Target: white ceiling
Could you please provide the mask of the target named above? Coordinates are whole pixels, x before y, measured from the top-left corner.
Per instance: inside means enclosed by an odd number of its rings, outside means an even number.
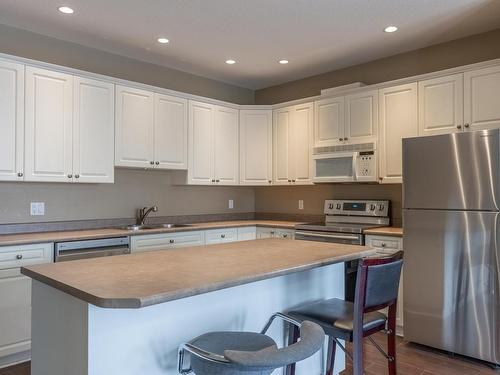
[[[500,27],[500,0],[87,0],[0,0],[0,23],[173,68],[253,89],[265,87],[407,51]],[[72,15],[63,15],[56,10],[61,5],[71,6],[76,12]],[[382,32],[386,25],[397,25],[400,29],[397,33],[389,34]],[[155,41],[161,36],[169,37],[171,44],[161,45]],[[237,64],[230,66],[223,62],[229,58],[237,59]],[[278,65],[278,58],[290,59],[289,65]]]

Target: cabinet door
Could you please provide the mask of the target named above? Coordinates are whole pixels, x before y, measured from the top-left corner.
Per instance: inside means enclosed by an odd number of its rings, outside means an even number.
[[[272,111],[268,110],[240,110],[240,123],[239,127],[240,139],[240,184],[247,185],[268,185],[272,183]]]
[[[464,73],[464,116],[466,125],[471,130],[476,130],[494,128],[500,128],[500,66],[493,67]]]
[[[114,85],[109,83],[74,76],[74,106],[73,129],[73,173],[76,182],[91,183],[114,183]]]
[[[457,74],[455,75],[426,80],[418,83],[419,129],[420,136],[452,133],[461,130],[463,123],[463,74]]]
[[[345,101],[346,114],[345,119],[345,126],[344,139],[349,143],[354,144],[358,143],[375,142],[377,138],[378,130],[378,90],[370,91],[346,96]]]
[[[149,168],[153,167],[154,161],[153,135],[154,95],[152,92],[121,86],[116,86],[116,118],[115,165],[125,167]]]
[[[215,117],[213,137],[214,169],[214,177],[218,185],[238,185],[239,181],[238,171],[239,169],[239,139],[238,134],[239,114],[238,110],[217,106],[215,110]]]
[[[177,97],[158,94],[155,94],[154,142],[154,152],[155,168],[168,169],[187,169],[187,140],[188,118],[187,100]]]
[[[311,150],[312,140],[313,110],[312,102],[311,103],[295,106],[292,115],[292,124],[289,145],[290,143],[289,154],[289,168],[293,184],[312,184],[312,148]]]
[[[290,108],[286,108],[273,111],[273,176],[274,174],[273,183],[278,185],[289,184],[291,180],[289,168],[289,145],[292,113]]]
[[[73,77],[70,75],[52,71],[30,67],[26,67],[26,106],[25,117],[26,121],[25,134],[25,180],[30,181],[65,182],[73,181],[72,148],[73,142],[72,133],[73,98]]]
[[[205,233],[205,239],[207,245],[213,244],[230,242],[234,242],[238,240],[237,232],[237,228],[226,228],[228,229],[223,229],[207,230]]]
[[[379,140],[380,148],[380,173],[379,178],[381,183],[402,183],[402,138],[417,136],[418,132],[417,115],[417,83],[412,83],[388,88],[379,90],[380,119],[379,123],[380,125]]]
[[[10,181],[23,180],[24,166],[24,65],[0,61],[0,181]]]
[[[314,141],[314,147],[325,146],[330,146],[344,143],[343,142],[344,132],[344,97],[339,97],[335,98],[330,98],[314,102],[315,112]]]
[[[20,274],[20,268],[0,270],[0,308],[0,358],[10,355],[23,352],[30,349],[31,330],[31,279]]]
[[[213,136],[214,114],[214,106],[205,103],[189,101],[189,121],[188,144],[189,155],[188,160],[188,184],[212,184],[213,174]]]

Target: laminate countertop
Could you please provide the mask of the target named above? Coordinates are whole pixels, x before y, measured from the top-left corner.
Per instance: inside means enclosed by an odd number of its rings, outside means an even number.
[[[388,236],[403,237],[403,228],[399,227],[379,227],[381,228],[376,228],[364,230],[363,234],[370,235],[379,235]]]
[[[96,306],[108,308],[139,308],[279,276],[355,259],[375,254],[375,250],[368,247],[296,240],[292,241],[281,239],[260,239],[238,242],[140,253],[134,254],[31,266],[20,269],[23,274]]]
[[[240,220],[236,221],[225,221],[189,224],[183,227],[146,229],[138,231],[133,231],[115,228],[68,231],[41,232],[35,233],[22,233],[16,234],[0,235],[0,246],[7,246],[38,243],[83,240],[101,238],[106,238],[163,233],[170,233],[202,230],[217,229],[252,226],[280,228],[283,229],[292,229],[300,222],[267,220]]]

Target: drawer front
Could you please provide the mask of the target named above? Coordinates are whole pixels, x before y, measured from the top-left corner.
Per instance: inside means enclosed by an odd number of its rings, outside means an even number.
[[[373,236],[369,235],[371,236],[366,236],[366,245],[375,248],[379,249],[396,250],[403,250],[402,238],[393,237],[387,236]]]
[[[42,244],[37,244],[14,246],[8,246],[0,247],[0,269],[17,268],[32,265],[52,262],[54,250],[53,243],[44,243]]]
[[[253,240],[257,239],[256,227],[254,226],[252,227],[243,227],[237,228],[237,237],[238,241]]]
[[[134,252],[149,251],[183,247],[196,246],[204,245],[205,241],[203,231],[194,231],[190,232],[174,233],[135,236],[131,237],[131,251]]]
[[[276,231],[276,236],[277,238],[286,239],[291,239],[293,240],[295,235],[295,231],[291,230],[287,230],[279,229],[277,230]]]
[[[237,241],[237,228],[229,228],[225,229],[206,230],[206,244],[212,244]]]

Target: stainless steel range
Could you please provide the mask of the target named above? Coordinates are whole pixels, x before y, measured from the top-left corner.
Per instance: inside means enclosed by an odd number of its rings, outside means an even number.
[[[364,239],[363,231],[366,229],[384,226],[388,226],[390,222],[389,213],[390,205],[390,201],[386,200],[326,200],[324,206],[325,222],[301,224],[296,226],[295,238],[298,240],[306,240],[328,242],[363,245]]]
[[[360,245],[365,243],[363,231],[367,229],[384,226],[388,226],[390,223],[389,211],[390,213],[390,201],[386,200],[326,200],[324,208],[325,218],[324,222],[295,225],[295,240],[304,240]],[[358,260],[345,262],[345,300],[353,302],[354,298],[356,281]]]

